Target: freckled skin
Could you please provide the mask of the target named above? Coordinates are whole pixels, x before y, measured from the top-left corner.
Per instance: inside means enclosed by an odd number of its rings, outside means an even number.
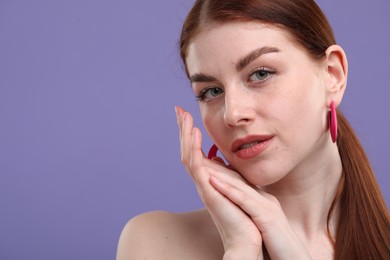
[[[285,31],[257,23],[232,23],[227,25],[213,26],[199,34],[190,45],[186,61],[190,75],[196,73],[205,73],[214,77],[218,81],[210,83],[194,83],[193,88],[195,93],[208,86],[217,86],[223,89],[223,93],[217,96],[210,102],[201,102],[199,106],[204,124],[209,134],[230,164],[250,182],[256,185],[263,186],[271,184],[287,176],[297,172],[301,172],[301,165],[305,165],[307,160],[320,160],[329,142],[329,135],[327,131],[326,119],[328,108],[327,100],[326,77],[321,66],[315,61],[301,48],[291,41],[291,36]],[[269,148],[260,156],[251,160],[245,161],[238,158],[231,152],[231,145],[235,139],[254,134],[270,134],[275,136]],[[251,51],[262,46],[277,47],[281,52],[264,54],[241,71],[236,71],[235,62]],[[260,66],[271,68],[277,72],[260,84],[248,81],[251,71]]]

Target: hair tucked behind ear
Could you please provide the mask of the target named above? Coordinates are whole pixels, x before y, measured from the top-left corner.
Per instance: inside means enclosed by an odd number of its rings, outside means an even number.
[[[328,227],[331,214],[337,204],[340,209],[339,220],[335,242],[335,259],[390,259],[390,220],[388,211],[366,155],[354,132],[343,115],[338,111],[339,130],[337,143],[343,166],[343,176],[339,188],[328,215]],[[325,52],[328,47],[336,43],[331,27],[323,13],[313,0],[197,0],[188,15],[182,29],[180,40],[180,51],[184,64],[186,59],[188,46],[191,41],[201,30],[204,25],[210,22],[223,23],[238,21],[257,21],[282,27],[291,33],[299,44],[304,47],[313,58],[320,60],[325,56]]]

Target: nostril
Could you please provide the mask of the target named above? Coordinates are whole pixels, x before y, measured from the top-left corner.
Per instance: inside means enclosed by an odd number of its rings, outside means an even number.
[[[239,92],[237,88],[233,89],[236,91],[231,90],[233,88],[230,88],[230,92],[228,91],[229,89],[225,90],[225,94],[224,96],[225,100],[225,104],[224,119],[227,126],[232,127],[239,126],[237,125],[247,124],[253,120],[254,118],[253,102],[251,102],[251,97],[243,92]]]
[[[251,119],[250,114],[249,112],[245,113],[245,112],[236,111],[233,113],[229,113],[231,114],[226,113],[224,119],[227,126],[232,127],[243,125],[250,123]]]

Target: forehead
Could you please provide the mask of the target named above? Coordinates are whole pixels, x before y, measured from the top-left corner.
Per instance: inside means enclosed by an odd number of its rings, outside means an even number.
[[[253,50],[265,46],[278,48],[281,52],[299,48],[294,40],[294,37],[286,30],[279,27],[257,22],[234,22],[221,24],[215,23],[202,27],[202,29],[191,42],[188,47],[186,63],[190,71],[196,69],[200,66],[204,67],[208,64],[215,62],[234,63],[244,55]]]

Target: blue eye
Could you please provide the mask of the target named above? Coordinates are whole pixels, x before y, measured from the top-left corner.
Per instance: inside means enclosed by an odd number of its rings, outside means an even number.
[[[263,81],[267,79],[270,75],[274,74],[276,73],[272,70],[265,68],[260,68],[251,73],[249,77],[249,80],[254,82],[259,81]]]
[[[217,87],[211,87],[213,88],[209,88],[202,90],[198,96],[196,96],[196,99],[200,102],[206,101],[210,101],[212,100],[219,95],[223,93],[223,91],[221,88]]]

